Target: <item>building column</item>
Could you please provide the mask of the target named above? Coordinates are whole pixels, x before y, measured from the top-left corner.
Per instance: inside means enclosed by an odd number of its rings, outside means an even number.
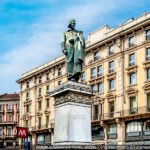
[[[103,126],[105,138],[104,141],[105,139],[105,144],[107,144],[108,140],[108,127],[105,123]]]
[[[54,133],[55,132],[51,131],[51,144],[55,143],[54,142]]]
[[[36,144],[36,139],[37,137],[35,133],[33,134],[32,135],[32,145],[35,146]]]
[[[125,134],[125,128],[124,121],[120,121],[119,119],[116,119],[117,127],[117,137],[118,145],[123,145],[124,144]]]
[[[19,146],[23,145],[22,144],[22,138],[19,138]]]

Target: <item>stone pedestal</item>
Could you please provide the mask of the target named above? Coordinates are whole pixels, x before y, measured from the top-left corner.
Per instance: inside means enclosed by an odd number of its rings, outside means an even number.
[[[90,86],[83,84],[69,81],[56,87],[54,91],[49,94],[53,97],[54,97],[55,105],[55,115],[54,134],[54,145],[90,145],[91,143],[91,102],[90,97],[94,95],[93,94]]]

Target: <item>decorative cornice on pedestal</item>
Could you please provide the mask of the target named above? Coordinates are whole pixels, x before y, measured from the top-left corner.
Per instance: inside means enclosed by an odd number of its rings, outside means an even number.
[[[54,97],[55,99],[55,105],[61,104],[67,102],[72,102],[86,104],[91,104],[91,99],[89,97],[93,96],[96,94],[92,91],[91,86],[80,83],[69,81],[67,82],[66,82],[56,87],[54,91],[52,92],[50,92],[50,96]]]

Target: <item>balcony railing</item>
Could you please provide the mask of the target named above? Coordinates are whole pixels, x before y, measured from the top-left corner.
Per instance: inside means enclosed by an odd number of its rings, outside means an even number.
[[[92,74],[91,76],[91,80],[92,79],[96,78],[96,74]]]
[[[129,64],[129,68],[130,67],[135,65],[135,62],[130,62]]]
[[[150,106],[143,106],[145,107],[141,107],[129,109],[116,112],[112,112],[103,114],[100,116],[100,119],[104,120],[107,119],[116,118],[129,116],[136,115],[140,114],[141,116],[141,114],[150,113]]]
[[[102,76],[102,72],[98,72],[97,76],[100,77]]]
[[[115,72],[114,71],[114,69],[112,67],[110,70],[109,68],[109,73]]]
[[[150,35],[146,35],[146,40],[150,40]]]
[[[96,61],[100,58],[98,56],[94,56],[94,61]]]
[[[130,47],[134,46],[134,43],[129,43],[129,47]]]
[[[146,61],[149,61],[150,60],[150,56],[147,56],[146,59]]]

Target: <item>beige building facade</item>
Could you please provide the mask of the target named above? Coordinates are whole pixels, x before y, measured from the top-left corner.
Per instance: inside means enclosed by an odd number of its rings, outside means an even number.
[[[107,25],[89,34],[86,43],[85,62],[82,75],[80,82],[91,85],[96,92],[96,96],[92,98],[92,142],[96,144],[120,145],[125,144],[150,144],[149,139],[150,141],[150,13],[146,13],[139,17],[128,21],[125,23],[115,28],[110,29]],[[53,90],[57,85],[67,81],[64,60],[64,55],[63,55],[54,59],[23,74],[21,78],[17,81],[20,85],[21,117],[20,125],[29,128],[29,139],[32,140],[32,144],[49,144],[53,143],[54,119],[54,100],[50,97],[48,93]]]

